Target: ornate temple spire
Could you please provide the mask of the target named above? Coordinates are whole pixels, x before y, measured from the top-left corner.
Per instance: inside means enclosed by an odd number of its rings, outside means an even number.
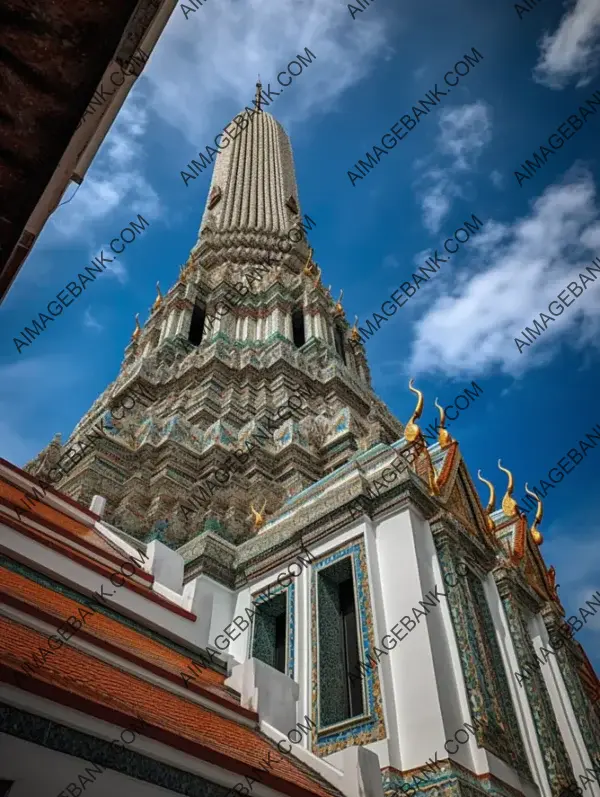
[[[256,85],[256,112],[239,114],[228,127],[216,160],[198,239],[181,269],[173,262],[173,284],[164,294],[157,283],[153,307],[142,325],[138,315],[119,373],[76,427],[64,449],[81,446],[102,417],[105,435],[86,447],[74,468],[60,477],[60,489],[88,505],[95,494],[107,498],[106,520],[139,539],[159,532],[166,543],[176,548],[203,530],[206,522],[219,527],[227,540],[242,541],[266,525],[265,506],[270,516],[278,512],[285,498],[303,490],[371,444],[398,441],[404,429],[371,390],[368,363],[361,343],[350,345],[351,333],[342,304],[343,290],[336,301],[325,288],[306,235],[307,216],[301,217],[291,144],[281,125],[265,110],[260,77]],[[125,396],[136,395],[135,405],[113,423],[104,422],[106,413]],[[236,467],[224,466],[234,451],[241,455]],[[435,473],[427,459],[429,484],[435,491]]]
[[[207,227],[214,234],[254,231],[284,236],[293,228],[298,226],[301,216],[291,144],[288,136],[281,125],[264,109],[248,118],[247,114],[237,116],[227,128],[231,131],[231,139],[225,147],[225,140],[221,142],[222,149],[216,159],[208,197],[200,228],[200,236]],[[260,101],[260,81],[256,86],[256,100]]]

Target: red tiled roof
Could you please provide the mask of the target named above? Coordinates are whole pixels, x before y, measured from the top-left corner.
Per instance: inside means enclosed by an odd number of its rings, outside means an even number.
[[[32,651],[48,643],[42,634],[0,616],[0,635],[5,641],[5,647],[0,653],[0,679],[14,682],[31,692],[121,726],[138,718],[146,724],[143,735],[243,776],[255,777],[257,768],[264,784],[293,797],[329,797],[340,792],[324,788],[288,756],[282,756],[272,742],[256,731],[113,666],[66,644],[57,652],[60,656],[60,667],[49,658],[36,672],[35,677],[20,677],[19,682],[14,679],[21,663],[27,661]],[[272,767],[268,773],[264,770],[270,752]]]
[[[100,532],[83,524],[45,503],[43,494],[25,503],[26,493],[20,488],[5,481],[0,474],[0,517],[4,523],[32,539],[64,555],[108,579],[122,565],[130,561],[124,551],[119,554],[118,548],[107,541]],[[133,579],[129,579],[125,582],[124,589],[129,589],[191,621],[195,621],[195,615],[151,589],[155,578],[137,567]],[[3,506],[19,512],[23,519],[29,519],[51,531],[59,538],[46,533],[2,512]],[[136,579],[141,579],[145,584],[137,583]],[[136,555],[135,560],[140,561],[140,555]]]
[[[195,676],[194,683],[210,688],[214,687],[232,703],[231,695],[224,688],[225,675],[207,667],[200,672],[196,669],[191,673],[187,669],[191,659],[125,625],[97,611],[93,616],[87,618],[78,635],[85,634],[86,638],[104,648],[103,642],[119,649],[121,655],[138,658],[163,670],[177,675],[179,683],[183,685],[180,672],[184,671]],[[79,617],[78,608],[79,604],[74,600],[39,584],[16,572],[0,567],[0,594],[13,605],[18,601],[23,611],[39,617],[44,615],[43,619],[57,627],[72,615]]]

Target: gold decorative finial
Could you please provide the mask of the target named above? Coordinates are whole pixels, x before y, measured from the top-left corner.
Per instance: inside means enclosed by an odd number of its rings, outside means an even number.
[[[261,509],[258,513],[251,502],[250,507],[254,520],[254,529],[259,530],[263,526],[265,522],[265,518],[263,514],[266,506],[267,501],[265,500]]]
[[[310,247],[308,256],[305,266],[304,264],[303,272],[307,277],[311,277],[315,272],[315,265],[312,261],[313,252],[314,250]]]
[[[259,111],[261,110],[260,106],[261,100],[261,95],[262,85],[260,81],[260,75],[258,75],[258,80],[256,84],[256,95],[255,102],[256,110]]]
[[[543,540],[543,536],[539,530],[538,527],[543,517],[543,506],[540,497],[535,493],[529,490],[527,482],[525,488],[526,492],[531,496],[537,500],[537,506],[536,515],[533,523],[531,527],[531,535],[534,542],[538,546],[542,544]]]
[[[193,263],[190,259],[187,263],[181,266],[180,271],[179,280],[182,282],[187,282],[194,269]]]
[[[446,449],[453,441],[452,437],[445,427],[446,414],[444,409],[438,402],[437,396],[434,403],[434,404],[438,409],[440,413],[440,424],[438,436],[438,441],[442,450]]]
[[[508,483],[507,490],[502,500],[502,509],[505,515],[509,517],[514,517],[518,515],[517,505],[516,501],[512,498],[512,494],[514,487],[514,479],[512,473],[507,469],[502,466],[500,458],[498,464],[499,469],[506,473],[508,476]]]
[[[317,289],[322,286],[321,285],[321,270],[319,266],[317,264],[316,271],[316,277],[314,281],[313,282],[313,286],[316,290]]]
[[[411,417],[405,427],[404,433],[405,439],[409,442],[413,442],[420,436],[421,432],[416,422],[420,417],[422,413],[424,401],[422,392],[419,390],[413,387],[414,379],[412,377],[409,382],[409,389],[418,396],[417,405]]]
[[[141,334],[141,328],[139,322],[139,312],[135,317],[136,326],[132,335],[132,340],[136,342]]]
[[[330,284],[325,291],[325,293],[328,299],[332,301],[333,301],[332,298],[331,291],[332,285]]]
[[[496,500],[495,495],[495,486],[481,475],[481,470],[478,470],[478,479],[487,485],[490,491],[488,503],[486,509],[486,518],[489,531],[494,531],[495,527],[495,523],[490,516],[495,510],[495,504]]]
[[[360,335],[358,331],[358,320],[359,320],[357,315],[355,315],[355,319],[354,324],[351,330],[351,340],[356,343],[356,342],[360,342]]]
[[[161,293],[159,282],[156,283],[157,291],[157,296],[153,304],[152,308],[152,312],[158,310],[161,306],[163,302],[163,297]]]
[[[342,298],[344,293],[343,288],[340,293],[340,295],[336,303],[335,304],[335,313],[338,314],[343,314],[343,307],[341,303]]]
[[[556,601],[559,601],[558,591],[559,584],[556,584],[556,571],[553,565],[547,570],[547,581],[551,595]]]

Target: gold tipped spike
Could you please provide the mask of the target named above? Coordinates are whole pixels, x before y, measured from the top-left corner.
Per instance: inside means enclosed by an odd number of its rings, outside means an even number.
[[[312,277],[315,272],[315,265],[312,259],[314,249],[310,248],[308,257],[303,269],[303,273],[308,277]]]
[[[481,476],[481,471],[478,469],[478,479],[487,485],[490,491],[488,503],[486,509],[486,516],[488,528],[490,531],[494,531],[495,527],[495,523],[490,516],[495,510],[495,503],[496,501],[494,485],[488,480]]]
[[[356,343],[356,342],[360,342],[360,335],[358,331],[358,320],[359,320],[357,315],[355,315],[355,318],[354,325],[351,330],[351,340]]]
[[[251,502],[250,507],[254,521],[254,529],[259,530],[263,526],[265,522],[265,518],[263,514],[266,506],[266,500],[265,500],[261,509],[258,513]]]
[[[416,422],[420,417],[422,413],[424,402],[423,395],[421,391],[413,387],[414,380],[412,377],[409,382],[409,389],[418,396],[417,405],[411,417],[405,427],[404,434],[406,440],[412,443],[420,436],[421,431]]]
[[[136,326],[132,335],[132,340],[136,342],[141,334],[141,328],[139,322],[139,312],[135,317]]]
[[[317,264],[316,269],[316,277],[313,282],[313,287],[316,289],[323,286],[321,286],[321,273],[322,273],[320,268]]]
[[[436,475],[434,467],[427,447],[425,447],[424,452],[426,459],[427,468],[428,474],[428,481],[429,491],[431,496],[435,496],[439,495],[439,489]]]
[[[446,449],[453,441],[452,437],[446,429],[445,430],[446,415],[445,411],[438,402],[436,397],[434,404],[438,409],[440,413],[440,426],[438,436],[438,441],[442,450]]]
[[[187,264],[182,265],[180,269],[179,281],[186,283],[194,271],[194,268],[192,260],[188,260]]]
[[[538,546],[542,544],[543,540],[543,536],[539,530],[538,527],[543,517],[543,506],[540,497],[535,493],[529,490],[527,482],[525,488],[526,492],[531,496],[537,500],[537,506],[536,515],[533,523],[531,527],[531,535],[534,542]]]
[[[340,295],[336,303],[335,304],[335,310],[336,314],[343,314],[343,307],[341,303],[342,298],[344,293],[343,288],[340,293]]]
[[[162,305],[163,301],[163,297],[160,288],[159,282],[156,283],[157,291],[157,296],[152,307],[152,313],[159,309]]]
[[[507,490],[502,500],[502,509],[505,515],[509,517],[514,517],[518,515],[517,505],[516,501],[512,498],[512,494],[514,487],[514,479],[512,473],[507,469],[502,466],[500,458],[498,464],[499,469],[506,473],[508,476],[508,483]]]

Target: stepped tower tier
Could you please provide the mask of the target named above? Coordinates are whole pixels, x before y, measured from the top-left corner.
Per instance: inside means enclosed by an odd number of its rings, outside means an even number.
[[[137,322],[119,373],[78,424],[64,446],[57,437],[26,469],[56,481],[60,490],[88,506],[94,495],[106,496],[105,519],[142,541],[158,535],[172,548],[180,547],[208,527],[230,540],[236,543],[256,533],[250,504],[265,505],[269,515],[289,499],[375,443],[391,443],[401,436],[403,427],[373,393],[364,350],[347,321],[341,302],[321,283],[321,269],[314,261],[306,233],[318,223],[307,215],[302,219],[291,146],[285,130],[271,115],[261,110],[252,116],[247,127],[218,154],[198,238],[174,285],[163,296],[160,289],[144,324]]]

